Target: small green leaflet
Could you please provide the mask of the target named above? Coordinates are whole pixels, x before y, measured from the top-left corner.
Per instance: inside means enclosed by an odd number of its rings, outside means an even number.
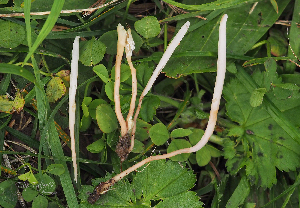
[[[106,194],[102,195],[95,205],[90,207],[97,207],[101,206],[109,208],[112,207],[151,207],[151,202],[159,203],[154,207],[202,207],[202,202],[200,202],[198,197],[195,192],[189,191],[193,186],[196,181],[194,173],[183,167],[176,162],[161,160],[153,161],[148,165],[147,164],[139,169],[140,172],[137,172],[133,179],[132,183],[129,183],[127,179],[117,182]],[[87,205],[86,200],[88,196],[87,194],[79,194],[82,201],[81,205]],[[92,190],[85,186],[83,191]]]

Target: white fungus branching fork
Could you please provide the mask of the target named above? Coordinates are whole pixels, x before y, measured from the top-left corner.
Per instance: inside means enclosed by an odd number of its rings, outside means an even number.
[[[131,54],[127,53],[133,50],[129,45],[126,49],[126,56],[132,72],[132,90],[133,88],[130,110],[126,122],[122,115],[120,105],[119,89],[120,85],[120,69],[121,61],[125,45],[130,42],[130,30],[126,32],[124,28],[120,25],[118,27],[118,48],[115,68],[116,72],[114,93],[115,105],[115,109],[121,128],[121,136],[119,148],[129,148],[121,154],[121,161],[126,159],[133,147],[134,143],[134,138],[136,127],[136,120],[140,110],[142,102],[142,100],[151,88],[155,80],[166,64],[175,49],[187,31],[190,23],[186,22],[182,27],[169,45],[162,58],[153,73],[139,99],[138,106],[133,119],[132,118],[135,106],[136,88],[136,83],[135,70],[131,62]],[[199,142],[195,146],[178,150],[167,154],[151,156],[141,161],[124,171],[105,182],[100,183],[95,189],[93,193],[89,196],[88,201],[89,203],[94,204],[99,199],[101,195],[106,193],[111,186],[133,171],[152,161],[169,158],[179,154],[196,152],[202,148],[208,141],[214,130],[216,124],[220,101],[222,93],[226,69],[226,23],[228,16],[224,14],[220,23],[219,34],[218,51],[217,74],[211,108],[208,124],[204,134]]]

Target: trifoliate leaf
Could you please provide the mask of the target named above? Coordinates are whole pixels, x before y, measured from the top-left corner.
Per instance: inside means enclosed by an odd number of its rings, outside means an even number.
[[[193,146],[197,144],[201,139],[204,133],[205,132],[201,129],[193,129],[193,131],[192,129],[193,133],[189,135],[189,138],[190,142]]]
[[[98,106],[96,110],[96,117],[99,128],[105,133],[109,133],[114,131],[114,130],[118,128],[118,124],[117,119],[115,113],[109,105],[105,104],[102,104]]]
[[[38,195],[38,192],[30,187],[29,187],[25,189],[24,189],[22,193],[22,195],[25,201],[30,202]]]
[[[157,96],[151,95],[151,96],[144,97],[141,109],[139,116],[145,121],[148,122],[152,120],[154,115],[156,114],[156,110],[160,105],[160,100]]]
[[[19,179],[24,181],[28,180],[30,183],[34,185],[38,183],[38,182],[34,175],[31,171],[28,172],[17,177],[19,178]]]
[[[145,38],[148,39],[148,38],[152,38],[158,35],[160,31],[160,25],[156,17],[151,16],[147,16],[140,20],[135,22],[134,26],[137,32]]]
[[[60,77],[53,77],[48,83],[47,85],[46,94],[49,101],[50,102],[54,102],[61,98],[66,92],[66,87],[63,81]]]
[[[196,159],[199,166],[204,166],[208,164],[211,159],[211,157],[209,149],[205,146],[204,147],[197,151],[196,154]]]
[[[0,34],[0,47],[9,48],[14,48],[23,43],[25,37],[25,31],[24,27],[19,24],[9,21],[1,21],[0,24],[0,28],[2,28]]]
[[[120,78],[120,82],[123,82],[127,80],[131,75],[131,71],[129,66],[125,64],[121,64]],[[112,69],[111,73],[111,77],[114,81],[115,79],[115,65]]]
[[[108,72],[106,68],[103,64],[99,64],[99,65],[93,67],[93,71],[100,77],[103,82],[107,83],[109,78]]]
[[[190,148],[191,146],[191,144],[187,141],[183,139],[174,139],[170,144],[167,150],[167,154],[168,153],[181,149],[186,148]],[[181,154],[174,156],[170,158],[173,161],[181,161],[181,162],[185,161],[189,158],[190,154],[191,153],[184,153],[182,154]]]
[[[178,128],[178,129],[173,130],[171,133],[171,137],[173,138],[184,137],[188,136],[193,133],[193,131],[189,129]]]
[[[92,153],[98,153],[100,152],[104,149],[105,145],[105,141],[104,143],[103,139],[100,139],[87,146],[87,150]]]
[[[169,133],[165,125],[161,123],[158,123],[151,127],[149,131],[149,135],[151,139],[154,144],[160,146],[158,145],[163,145],[169,138]]]
[[[117,45],[118,37],[117,30],[112,30],[110,31],[105,33],[98,39],[105,44],[107,48],[106,53],[112,55],[118,54],[117,53]]]
[[[56,175],[60,175],[64,173],[65,171],[65,169],[63,165],[61,164],[52,164],[48,166],[46,170],[46,172],[52,174]]]
[[[264,101],[260,107],[252,107],[250,104],[250,96],[255,87],[248,84],[246,79],[253,79],[260,87],[265,86],[266,76],[271,81],[278,83],[281,79],[276,78],[274,62],[270,60],[272,67],[266,67],[267,71],[263,73],[258,71],[252,74],[252,78],[242,79],[246,76],[239,69],[236,75],[239,79],[234,79],[228,84],[224,88],[223,92],[224,96],[227,101],[226,107],[228,116],[234,121],[239,123],[240,127],[244,129],[245,133],[241,138],[245,147],[251,151],[240,158],[233,157],[233,153],[229,155],[229,150],[233,148],[232,144],[224,147],[226,157],[230,158],[226,164],[228,170],[232,173],[237,171],[246,164],[246,171],[248,179],[253,179],[254,183],[264,187],[271,187],[276,181],[276,166],[279,170],[288,171],[295,170],[300,164],[299,143],[290,136],[287,131],[282,128],[269,114],[265,107]],[[298,91],[293,91],[293,96],[285,99],[281,99],[289,94],[289,92],[281,92],[280,99],[271,90],[265,94],[278,109],[283,113],[286,118],[289,118],[290,122],[298,128],[300,124],[300,117],[294,115],[300,114],[300,110],[299,106],[300,102],[299,96],[297,95]],[[274,70],[270,74],[268,70]],[[251,164],[248,160],[251,159]]]
[[[47,208],[48,206],[48,201],[44,196],[40,195],[36,196],[38,197],[35,197],[32,204],[32,208]]]
[[[142,153],[145,149],[145,145],[141,142],[139,140],[135,139],[134,143],[134,147],[132,151],[134,153]]]
[[[44,195],[50,195],[54,192],[56,188],[56,184],[54,180],[48,175],[46,174],[42,174],[41,176],[38,174],[35,175],[39,182],[38,184],[33,187],[36,187],[40,193]]]
[[[7,207],[12,208],[16,206],[18,199],[17,188],[15,184],[15,181],[8,179],[0,183],[0,206],[5,207]]]
[[[107,102],[102,99],[96,99],[94,100],[90,103],[88,107],[89,109],[89,115],[94,119],[96,119],[96,108],[101,104],[107,104]]]
[[[103,58],[106,50],[106,46],[100,40],[96,40],[94,37],[92,40],[86,41],[80,43],[80,55],[79,59],[82,63],[82,64],[86,66],[90,66],[98,64]]]
[[[110,81],[106,83],[105,86],[105,92],[108,98],[112,101],[114,101],[114,82],[112,81]]]

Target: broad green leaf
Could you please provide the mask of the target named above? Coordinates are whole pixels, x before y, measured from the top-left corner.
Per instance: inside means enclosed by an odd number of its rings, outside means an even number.
[[[64,166],[61,164],[52,164],[48,166],[46,170],[46,172],[54,175],[60,175],[64,173],[65,171]]]
[[[106,83],[105,86],[105,92],[108,98],[112,101],[114,101],[114,82],[112,81],[110,81]]]
[[[231,196],[226,205],[226,208],[234,208],[239,207],[239,205],[243,204],[243,203],[248,196],[250,192],[250,186],[245,176],[243,177],[242,177],[239,183],[234,192]]]
[[[196,159],[199,166],[204,166],[208,164],[211,159],[211,155],[209,150],[206,145],[205,147],[204,145],[204,147],[197,151],[196,154]]]
[[[44,195],[50,195],[55,191],[56,187],[55,181],[47,174],[43,174],[41,175],[37,174],[35,175],[39,182],[38,184],[33,187],[36,187],[40,193]],[[64,173],[64,171],[60,174],[60,175]]]
[[[94,119],[96,119],[96,108],[101,104],[107,104],[106,101],[105,101],[101,99],[96,99],[94,100],[90,103],[88,107],[89,109],[89,115]]]
[[[44,196],[40,195],[39,195],[33,200],[32,207],[33,208],[47,208],[48,206],[48,201]]]
[[[145,121],[148,122],[152,120],[154,115],[156,114],[156,110],[159,106],[160,104],[160,99],[156,96],[152,95],[150,96],[146,96],[143,100],[142,106],[141,109],[139,116]]]
[[[137,74],[137,79],[138,83],[142,86],[146,86],[147,83],[151,76],[154,69],[155,68],[154,63],[150,62],[142,62],[136,66]]]
[[[87,150],[92,153],[99,153],[104,149],[105,145],[105,143],[103,139],[100,139],[87,146]]]
[[[118,124],[117,119],[115,113],[109,105],[105,104],[102,104],[98,106],[96,110],[96,117],[99,128],[105,133],[109,133],[114,131],[114,130],[118,128]]]
[[[300,113],[299,108],[299,91],[293,91],[293,96],[285,99],[280,99],[289,93],[289,91],[281,92],[280,98],[273,93],[272,89],[266,94],[262,105],[254,108],[250,104],[251,92],[257,87],[252,83],[250,75],[246,76],[245,72],[239,69],[236,75],[241,81],[237,79],[233,79],[229,84],[224,87],[223,93],[227,102],[226,107],[228,116],[234,121],[239,123],[240,127],[244,129],[245,133],[242,137],[244,145],[249,145],[252,157],[251,161],[246,163],[247,177],[252,179],[253,183],[257,184],[260,180],[260,186],[267,187],[271,187],[276,181],[276,167],[280,170],[288,171],[293,170],[300,166],[300,155],[298,150],[300,147],[297,135],[300,135],[294,128],[300,126],[300,121],[298,116],[293,116]],[[263,86],[267,71],[263,73],[257,71],[251,76],[258,86]],[[227,161],[228,165],[236,163],[242,164],[242,160],[246,160],[247,156],[239,159],[235,158]],[[234,155],[229,155],[226,152],[228,159]],[[288,123],[285,119],[285,117],[290,119]],[[278,114],[276,108],[280,109]],[[275,77],[277,83],[279,79]],[[235,168],[240,168],[236,164]],[[274,104],[269,104],[271,102]]]
[[[63,96],[66,92],[66,87],[63,81],[60,77],[53,77],[47,84],[46,94],[49,101],[50,102],[55,102]]]
[[[185,192],[181,194],[165,199],[155,206],[155,207],[160,208],[168,208],[172,207],[173,208],[178,207],[176,208],[185,207],[201,208],[203,207],[203,203],[201,202],[199,202],[199,197],[194,193],[196,192],[188,191],[190,192]]]
[[[140,119],[137,119],[136,127],[137,125],[136,131],[135,138],[139,140],[139,141],[143,141],[149,138],[149,132],[148,134],[150,127],[151,129],[151,125],[148,123]]]
[[[135,139],[134,147],[132,151],[134,153],[142,153],[145,149],[145,145],[141,142],[139,140]]]
[[[98,64],[100,65],[97,65],[93,67],[93,71],[100,77],[103,82],[107,83],[109,78],[107,69],[106,68],[103,64]]]
[[[274,10],[270,2],[263,3],[258,3],[252,13],[250,13],[253,4],[241,4],[238,9],[232,8],[225,10],[224,13],[228,14],[227,29],[227,37],[230,37],[227,42],[227,55],[243,55],[251,49],[253,45],[259,41],[260,39],[268,30],[278,18],[290,1],[290,0],[277,1],[279,10],[278,15]],[[189,51],[210,52],[217,53],[218,41],[219,22],[221,18],[221,14],[215,18],[209,19],[202,25],[185,36],[176,50],[175,53],[181,53]],[[193,73],[200,73],[214,71],[216,70],[216,57],[209,56],[205,55],[205,57],[194,56],[174,57],[170,59],[163,70],[166,74],[168,76],[177,78],[183,75],[187,75]],[[190,19],[191,23],[191,28],[195,23],[196,25],[203,20]],[[214,4],[233,3],[232,1],[215,1]],[[178,28],[184,24],[186,20],[179,21]],[[204,6],[202,5],[191,5],[191,7]],[[213,5],[213,9],[220,8]],[[168,0],[167,4],[171,2]]]
[[[79,60],[86,66],[90,66],[98,64],[103,58],[106,50],[106,46],[99,40],[96,40],[94,37],[93,39],[83,42],[81,42],[80,47],[80,55]]]
[[[127,80],[131,75],[131,71],[129,65],[125,64],[121,64],[121,69],[120,74],[121,72],[120,78],[120,82],[123,82]],[[115,79],[115,65],[112,69],[111,73],[111,77],[114,81]]]
[[[22,193],[22,195],[25,201],[30,202],[38,195],[38,191],[35,190],[30,187],[29,187],[25,189],[24,189]]]
[[[149,135],[151,139],[154,144],[159,146],[164,144],[169,138],[169,133],[165,125],[161,123],[160,123],[153,125],[149,130]]]
[[[176,129],[171,132],[171,136],[172,138],[185,137],[190,135],[194,132],[193,131],[189,129],[185,129],[179,128],[177,129]]]
[[[38,184],[38,180],[35,178],[34,174],[30,171],[26,173],[19,176],[18,177],[19,179],[24,181],[28,180],[29,183],[34,184],[32,185]]]
[[[17,187],[15,185],[15,181],[7,179],[7,180],[4,181],[0,183],[0,205],[6,208],[13,208],[16,206],[18,199],[17,191]]]
[[[142,19],[135,22],[134,26],[137,32],[145,38],[147,39],[152,38],[158,35],[160,31],[160,25],[156,17],[152,16],[147,16]]]
[[[24,27],[16,23],[9,21],[0,21],[0,28],[2,28],[0,32],[0,47],[9,48],[14,48],[23,43],[25,36],[25,31]]]
[[[105,44],[107,48],[106,51],[107,54],[113,55],[117,54],[117,47],[118,35],[116,30],[112,30],[110,31],[105,33],[98,39]]]
[[[257,107],[261,105],[263,100],[263,98],[265,94],[267,91],[267,89],[265,88],[258,88],[254,90],[251,94],[250,101],[250,105],[253,107]]]
[[[193,129],[193,131],[192,129],[193,133],[189,135],[189,138],[191,145],[195,146],[193,145],[195,145],[199,142],[202,137],[204,133],[205,132],[201,129]]]
[[[222,152],[213,146],[211,145],[206,145],[206,146],[210,153],[211,157],[220,157],[222,154]]]
[[[140,167],[140,172],[137,173],[133,180],[133,184],[136,191],[136,196],[138,200],[142,198],[146,201],[155,199],[155,200],[167,198],[180,194],[189,190],[194,186],[195,178],[194,174],[186,169],[181,167],[178,163],[170,161],[159,160],[151,162],[145,169]]]
[[[183,139],[174,139],[170,144],[167,150],[167,153],[169,153],[180,149],[189,148],[191,147],[191,144],[187,141]],[[181,154],[174,156],[170,158],[173,161],[178,161],[182,162],[187,160],[189,158],[190,154],[191,153],[184,153],[182,154]]]

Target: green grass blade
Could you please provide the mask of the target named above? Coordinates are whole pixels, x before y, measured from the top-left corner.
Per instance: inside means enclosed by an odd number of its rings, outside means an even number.
[[[30,81],[31,82],[35,83],[35,78],[33,74],[29,71],[19,66],[13,65],[12,64],[0,63],[0,73],[14,74],[17,75],[21,76],[26,79]]]
[[[25,19],[27,40],[29,49],[30,49],[32,44],[31,37],[31,32],[30,17],[31,1],[32,0],[25,0],[24,3],[24,11]]]
[[[56,165],[57,164],[61,164],[65,167],[65,172],[61,175],[59,175],[59,176],[64,193],[67,200],[68,207],[76,208],[79,207],[78,204],[77,200],[70,175],[65,161],[63,152],[58,134],[55,125],[54,120],[51,119],[50,124],[43,130],[48,133],[49,137],[49,142],[51,149],[52,154],[55,160]]]
[[[291,192],[293,192],[293,191],[296,187],[300,185],[300,173],[297,177],[297,178],[294,184],[292,185],[284,191],[279,195],[263,206],[261,207],[266,207],[274,202],[285,195]]]
[[[257,0],[232,0],[216,1],[212,1],[214,2],[198,5],[190,5],[179,3],[175,1],[171,0],[164,0],[164,2],[175,6],[183,9],[192,10],[201,10],[203,11],[208,10],[212,10],[226,8],[238,6],[241,4],[246,3],[250,3],[255,1]]]
[[[39,34],[36,40],[30,49],[29,52],[25,58],[24,63],[26,63],[34,52],[46,37],[52,29],[56,22],[60,14],[61,9],[62,10],[65,0],[54,0],[53,7],[52,5],[51,11],[48,17]]]

